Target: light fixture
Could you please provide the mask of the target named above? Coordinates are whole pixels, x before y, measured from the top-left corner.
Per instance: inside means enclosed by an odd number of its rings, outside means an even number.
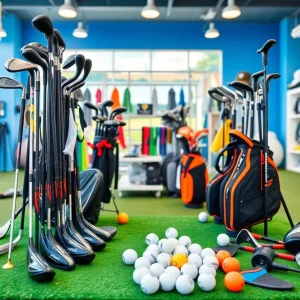
[[[205,37],[211,39],[219,37],[220,33],[219,32],[215,27],[213,22],[210,22],[209,25],[209,27],[205,33]]]
[[[142,17],[149,19],[154,19],[159,17],[160,13],[158,9],[155,5],[155,4],[154,0],[147,0],[147,5],[143,8],[141,13]]]
[[[78,26],[73,32],[73,36],[79,38],[86,38],[88,35],[87,31],[83,28],[83,22],[79,22],[78,25]]]
[[[223,9],[222,13],[222,17],[226,19],[233,19],[239,17],[241,15],[241,11],[239,7],[235,5],[235,1],[233,0],[228,0],[228,5]]]
[[[0,0],[0,40],[5,37],[7,36],[7,34],[5,30],[3,29],[2,22],[2,3]]]
[[[63,5],[59,8],[58,14],[63,17],[66,18],[75,18],[77,16],[77,12],[75,8],[72,4],[72,0],[65,0]]]

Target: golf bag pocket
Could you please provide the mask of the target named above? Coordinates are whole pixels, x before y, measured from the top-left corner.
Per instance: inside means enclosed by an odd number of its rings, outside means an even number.
[[[181,169],[181,198],[185,206],[194,208],[201,207],[203,202],[205,202],[205,195],[206,187],[208,183],[208,172],[206,167],[205,160],[201,155],[193,153],[187,154],[182,154]]]
[[[161,167],[160,163],[146,163],[146,184],[149,185],[160,185],[162,181],[161,176]]]
[[[179,194],[180,192],[177,188],[176,184],[177,180],[177,170],[179,166],[180,168],[181,155],[176,155],[172,157],[172,159],[167,166],[167,176],[166,180],[167,184],[167,189],[170,194]]]
[[[264,157],[262,145],[247,138],[246,142],[239,145],[239,155],[236,163],[228,179],[225,184],[220,198],[221,214],[227,228],[231,230],[238,231],[244,228],[248,228],[264,221],[265,213],[264,168]],[[281,195],[278,173],[272,158],[272,153],[269,151],[268,160],[268,197],[267,216],[269,220],[276,214],[280,207]]]
[[[221,214],[220,209],[220,192],[222,183],[229,177],[233,169],[237,159],[237,150],[238,150],[236,142],[232,142],[226,146],[219,154],[216,161],[215,169],[219,172],[212,179],[208,184],[206,188],[206,197],[207,209],[209,214],[215,217],[220,217]],[[226,151],[227,153],[226,161],[223,170],[220,169],[220,161],[223,156]]]

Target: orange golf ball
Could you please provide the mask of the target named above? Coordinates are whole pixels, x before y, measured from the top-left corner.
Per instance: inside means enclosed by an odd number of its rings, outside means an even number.
[[[184,264],[188,262],[188,261],[187,257],[183,254],[182,253],[178,253],[178,254],[173,255],[171,259],[171,265],[177,267],[178,269],[182,269],[181,268]]]
[[[236,258],[230,257],[224,260],[222,264],[222,268],[225,273],[234,272],[232,271],[239,272],[240,268],[240,264],[238,260]]]
[[[231,257],[231,255],[228,251],[224,250],[220,250],[222,251],[217,252],[216,257],[217,258],[219,262],[219,266],[222,267],[223,261],[227,258]]]
[[[117,219],[118,223],[121,224],[125,224],[127,223],[129,218],[127,214],[123,212],[122,212],[118,214]]]
[[[229,272],[229,273],[225,275],[224,282],[225,285],[228,290],[234,292],[239,292],[244,288],[245,282],[243,277],[240,273],[233,271],[234,272]]]

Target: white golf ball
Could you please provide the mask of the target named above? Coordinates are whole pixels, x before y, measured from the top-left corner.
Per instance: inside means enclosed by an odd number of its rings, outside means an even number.
[[[230,244],[230,239],[228,235],[223,233],[224,234],[219,234],[217,238],[217,242],[220,247],[224,247]]]
[[[161,264],[165,268],[170,266],[171,259],[171,255],[167,253],[160,253],[157,257],[157,263]]]
[[[186,247],[186,248],[190,248],[189,247],[191,244],[192,243],[190,237],[186,236],[182,236],[178,239],[179,245],[182,245]]]
[[[203,223],[206,223],[208,219],[208,214],[205,212],[201,212],[198,217],[199,221]]]
[[[203,264],[208,266],[212,266],[213,267],[217,270],[219,266],[219,262],[217,258],[214,256],[209,255],[207,256],[203,259]]]
[[[135,269],[142,268],[144,267],[149,268],[151,264],[150,265],[150,261],[147,258],[143,257],[138,258],[135,262],[134,267],[135,265]]]
[[[198,280],[198,285],[201,290],[206,291],[210,291],[214,289],[216,285],[216,280],[214,276],[210,274],[205,274],[203,273],[199,275]]]
[[[155,263],[151,265],[149,269],[149,270],[152,275],[157,277],[158,279],[159,277],[163,272],[164,274],[165,267],[158,263]]]
[[[173,252],[173,254],[176,254],[181,253],[187,256],[188,256],[188,251],[186,247],[182,245],[177,245],[179,246],[176,246]]]
[[[186,275],[190,277],[194,280],[198,275],[198,269],[196,265],[195,264],[191,264],[187,263],[183,265],[181,269],[181,274]]]
[[[146,244],[149,245],[153,244],[157,244],[159,240],[159,238],[155,233],[151,233],[147,235],[145,239]]]
[[[202,265],[199,270],[199,275],[202,274],[209,274],[214,276],[215,278],[216,276],[216,270],[213,266],[203,265]]]
[[[177,238],[178,234],[178,232],[175,228],[171,227],[167,229],[165,233],[166,238]]]
[[[179,269],[177,267],[173,266],[170,266],[166,268],[164,272],[165,273],[170,273],[174,275],[176,279],[181,275],[181,273]]]
[[[138,257],[138,255],[136,251],[132,249],[128,249],[125,251],[124,252],[122,256],[123,262],[128,265],[133,265],[137,259]]]
[[[135,271],[133,273],[133,279],[136,284],[140,284],[142,278],[146,275],[150,274],[150,272],[148,268],[143,267],[141,268],[135,269]]]
[[[215,253],[213,249],[209,248],[204,248],[201,252],[201,256],[203,260],[206,256],[215,256]]]
[[[149,260],[150,264],[152,264],[156,262],[156,255],[148,251],[144,251],[143,256],[145,258]]]
[[[191,244],[188,248],[188,250],[189,254],[194,253],[200,255],[202,250],[202,248],[199,244],[195,243]]]
[[[171,238],[167,240],[171,241],[174,246],[174,249],[178,244],[179,246],[179,243],[177,239],[175,238]]]
[[[156,255],[157,256],[160,252],[159,246],[155,244],[153,244],[149,245],[146,249],[146,251],[150,252]]]
[[[188,263],[193,264],[195,264],[198,269],[202,266],[202,260],[201,256],[195,253],[191,253],[188,257]]]
[[[176,289],[180,294],[185,295],[192,293],[194,289],[194,282],[192,278],[186,275],[181,275],[181,276],[177,278],[176,283]]]
[[[168,292],[168,291],[172,291],[175,287],[176,281],[176,277],[171,273],[163,273],[159,278],[160,286],[162,290]]]
[[[153,294],[157,292],[159,288],[159,282],[158,278],[150,274],[143,276],[140,283],[141,288],[144,293],[149,294]]]
[[[164,238],[160,240],[159,239],[158,246],[160,250],[160,252],[164,252],[162,251],[162,247],[161,247],[163,242],[166,240],[168,240]]]
[[[166,239],[163,241],[162,242],[160,246],[162,251],[163,252],[168,253],[172,253],[172,252],[175,248],[176,246],[172,240]]]

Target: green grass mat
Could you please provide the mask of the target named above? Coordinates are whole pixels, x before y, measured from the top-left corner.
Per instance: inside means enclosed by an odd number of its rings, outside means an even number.
[[[133,267],[124,264],[121,257],[124,250],[133,247],[141,256],[146,246],[144,240],[146,235],[151,232],[157,233],[161,239],[166,229],[171,226],[177,228],[180,235],[189,235],[193,242],[199,243],[204,247],[212,247],[216,245],[216,236],[224,231],[224,226],[213,224],[211,217],[206,225],[199,222],[195,213],[195,217],[165,216],[141,216],[131,217],[129,223],[125,225],[116,225],[115,216],[102,216],[100,224],[118,226],[118,234],[107,246],[103,252],[99,253],[93,263],[88,266],[77,266],[75,270],[70,272],[57,271],[56,276],[52,282],[43,284],[35,283],[28,278],[26,271],[26,246],[27,240],[25,236],[18,247],[13,251],[13,261],[17,267],[10,270],[0,269],[0,299],[16,299],[20,298],[27,299],[149,299],[150,297],[142,292],[139,286],[134,283],[132,279]],[[179,295],[176,291],[170,292],[159,292],[152,296],[153,299],[225,299],[295,299],[300,298],[300,275],[295,273],[274,271],[272,275],[293,283],[297,286],[294,291],[284,292],[274,291],[252,287],[247,284],[241,293],[235,294],[227,291],[223,284],[224,274],[218,269],[217,276],[217,286],[215,290],[207,293],[200,290],[196,283],[194,292],[188,296]],[[281,239],[288,229],[288,223],[283,219],[277,216],[270,224],[270,236]],[[251,267],[250,261],[252,254],[240,251],[237,256],[241,263],[242,269],[246,269]],[[252,230],[258,233],[262,233],[262,224]],[[1,267],[6,261],[6,257],[1,255],[0,260]],[[278,263],[289,264],[284,261],[278,259]],[[296,267],[296,263],[290,262],[289,265]]]

